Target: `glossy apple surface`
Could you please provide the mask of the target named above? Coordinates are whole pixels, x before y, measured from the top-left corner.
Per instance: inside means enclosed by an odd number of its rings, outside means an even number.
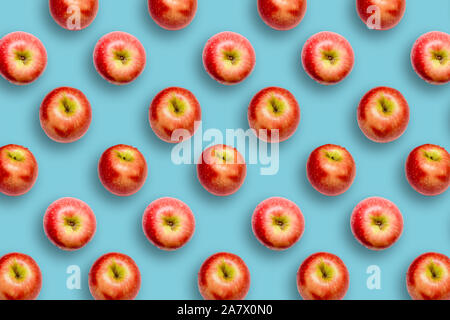
[[[38,176],[38,165],[34,156],[27,148],[18,145],[10,144],[0,148],[0,192],[9,196],[19,196],[25,194],[32,188],[36,181]]]
[[[108,148],[102,155],[99,161],[98,168],[99,179],[105,188],[112,193],[119,196],[129,196],[139,191],[145,183],[147,176],[147,164],[145,159],[139,150],[131,146],[121,144]]]
[[[137,38],[125,32],[116,31],[105,35],[98,41],[94,50],[94,65],[98,73],[106,80],[114,84],[119,85],[127,84],[135,80],[144,70],[146,63],[146,53],[144,48]]]
[[[68,30],[80,30],[86,28],[93,22],[97,14],[99,6],[99,0],[49,0],[49,6],[50,14],[58,25]]]
[[[279,197],[274,197],[265,200],[258,205],[254,211],[252,218],[252,229],[257,239],[265,246],[273,250],[284,250],[293,246],[302,236],[305,228],[305,223],[303,215],[301,211],[295,203],[287,199]]]
[[[61,87],[53,90],[44,98],[40,108],[40,122],[42,128],[49,138],[57,142],[68,143],[76,141],[82,138],[88,130],[92,120],[92,112],[90,103],[84,94],[78,89],[67,87]]]
[[[434,252],[429,252],[421,255],[412,262],[408,269],[406,277],[407,289],[412,299],[417,300],[450,300],[450,259],[446,255]]]
[[[358,14],[362,21],[366,24],[369,29],[382,30],[387,30],[396,26],[401,20],[404,15],[406,7],[406,0],[356,0],[356,6]]]
[[[397,206],[389,200],[379,197],[371,197],[360,202],[354,209],[352,214],[350,223],[352,232],[356,239],[364,246],[373,250],[382,250],[391,247],[401,236],[403,229],[403,217]]]
[[[35,300],[39,295],[42,285],[42,277],[40,269],[37,263],[30,256],[20,253],[9,253],[0,258],[0,300]]]
[[[353,182],[356,174],[356,166],[351,154],[343,147],[331,144],[327,144],[317,148],[310,154],[307,163],[307,177],[312,186],[319,192],[328,196],[335,196],[343,193],[349,189]]]
[[[438,31],[431,31],[419,37],[414,44],[411,51],[411,62],[414,70],[422,79],[431,84],[438,85],[442,85],[448,83],[450,80],[450,34]]]
[[[343,261],[337,256],[333,254],[324,252],[319,252],[308,257],[301,265],[297,274],[297,286],[300,294],[304,300],[340,300],[344,298],[349,286],[349,273]]]
[[[93,237],[96,231],[96,218],[91,208],[81,200],[73,198],[61,198],[50,205],[46,211],[43,224],[45,233],[50,241],[56,246],[61,249],[71,251],[80,249],[86,245]]]
[[[353,68],[354,62],[354,52],[349,42],[342,36],[336,33],[327,31],[323,31],[311,36],[304,45],[302,51],[302,64],[304,69],[309,76],[316,81],[324,85],[330,85],[335,84],[341,81],[349,75]]]
[[[227,85],[234,85],[244,80],[250,75],[254,68],[256,60],[255,52],[251,44],[246,38],[239,34],[227,31],[216,34],[207,41],[203,51],[203,65],[208,74],[214,79],[220,83]]]
[[[89,288],[91,293],[95,300],[131,300],[135,299],[139,292],[141,285],[141,275],[138,267],[131,257],[121,253],[109,253],[100,257],[92,266],[89,273]]]
[[[258,0],[257,5],[258,11],[260,16],[265,23],[272,28],[278,30],[289,30],[295,28],[302,20],[306,12],[307,6],[307,0]]]
[[[399,138],[406,130],[409,122],[410,116],[409,106],[406,100],[398,90],[387,87],[377,87],[372,89],[364,95],[359,104],[357,111],[357,118],[359,127],[366,137],[375,142],[384,143],[390,142]]]
[[[197,0],[148,0],[148,7],[150,15],[155,22],[161,27],[168,30],[179,30],[184,28],[190,24],[194,18],[197,10]]]
[[[215,145],[204,150],[197,166],[197,176],[202,186],[209,192],[217,196],[226,196],[235,193],[243,185],[246,175],[246,165],[244,159],[237,149],[224,145]]]
[[[198,286],[201,294],[205,300],[241,300],[245,298],[250,288],[250,273],[244,261],[237,255],[230,253],[221,252],[210,256],[202,265],[198,274]]]
[[[300,108],[296,99],[292,93],[285,89],[277,87],[267,87],[256,94],[251,101],[248,108],[248,119],[250,128],[254,129],[257,136],[264,141],[271,142],[276,142],[285,141],[295,133],[300,121]]]
[[[177,199],[165,197],[154,201],[145,209],[142,222],[144,232],[148,240],[157,247],[164,250],[175,250],[180,248],[186,244],[193,236],[195,228],[195,218],[190,208],[183,202]]]
[[[407,180],[412,187],[418,192],[427,196],[435,196],[444,193],[449,188],[450,182],[450,155],[444,148],[437,145],[430,144],[426,144],[415,148],[407,157],[405,168]]]
[[[7,80],[16,85],[23,85],[31,83],[41,76],[45,69],[47,64],[47,53],[45,47],[39,39],[33,35],[25,32],[18,31],[5,35],[0,41],[0,74]]]
[[[152,129],[157,136],[163,141],[171,143],[177,143],[183,141],[186,137],[194,135],[197,128],[195,123],[201,121],[201,108],[199,103],[193,93],[186,89],[178,87],[171,87],[163,90],[154,97],[149,109],[149,121]]]

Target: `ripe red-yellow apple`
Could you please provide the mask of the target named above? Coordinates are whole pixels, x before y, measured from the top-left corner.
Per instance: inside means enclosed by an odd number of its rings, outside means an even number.
[[[324,252],[319,252],[308,257],[301,265],[297,274],[297,286],[300,294],[304,300],[340,300],[344,298],[349,286],[349,273],[343,261],[337,256],[333,254]]]
[[[31,83],[41,76],[45,69],[47,64],[47,53],[45,47],[39,39],[33,35],[22,31],[18,31],[5,35],[0,41],[0,74],[7,80],[16,85],[23,85]]]
[[[190,24],[194,18],[197,10],[197,0],[148,0],[148,7],[150,15],[155,22],[161,27],[168,30],[179,30],[184,28]]]
[[[67,87],[60,87],[50,92],[44,99],[40,108],[40,120],[41,126],[48,137],[57,142],[68,143],[76,141],[82,138],[88,130],[92,120],[92,112],[90,103],[84,94],[78,89]]]
[[[229,146],[219,144],[210,147],[203,151],[197,167],[197,176],[202,186],[209,192],[217,196],[226,196],[234,193],[243,185],[246,175],[246,165],[244,159],[237,149]]]
[[[437,85],[442,85],[448,83],[450,80],[450,34],[439,31],[433,31],[424,34],[417,39],[414,44],[411,51],[411,62],[414,70],[422,79],[429,83]]]
[[[49,207],[48,207],[44,216],[44,220],[43,224],[45,233],[49,239],[53,244],[61,249],[70,251],[77,250],[85,246],[93,237],[96,231],[96,218],[91,208],[81,200],[73,198],[62,198],[52,203]]]
[[[98,41],[95,48],[93,57],[94,61],[94,65],[99,74],[106,80],[114,84],[119,85],[127,84],[135,80],[144,70],[146,63],[146,52],[139,40],[130,34],[124,32],[116,31],[105,35]]]
[[[131,146],[121,144],[108,148],[102,155],[99,161],[98,168],[99,179],[105,188],[112,193],[119,196],[129,196],[139,191],[145,183],[147,176],[147,164],[145,159],[139,150]]]
[[[258,0],[257,5],[259,14],[264,22],[269,26],[277,30],[289,30],[295,28],[302,20],[306,12],[307,4],[307,0]]]
[[[40,269],[37,263],[30,256],[20,253],[9,253],[0,258],[0,300],[33,300],[37,298],[40,292],[42,285],[42,277]]]
[[[214,79],[220,83],[227,85],[237,84],[245,79],[250,75],[254,68],[256,59],[254,50],[250,42],[246,38],[239,34],[227,31],[216,34],[207,41],[203,51],[203,64],[208,74]]]
[[[186,244],[193,236],[195,228],[195,218],[190,208],[183,202],[177,199],[165,197],[154,201],[145,209],[142,221],[143,230],[148,240],[157,247],[164,250],[175,250],[180,248]]]
[[[248,292],[250,287],[250,273],[244,261],[237,255],[230,253],[221,252],[210,256],[202,265],[198,274],[198,286],[201,294],[205,300],[240,300],[244,299]]]
[[[27,148],[18,145],[10,144],[0,148],[0,191],[6,195],[11,196],[19,196],[25,194],[32,188],[36,181],[38,176],[38,165],[34,156]]]
[[[50,13],[53,18],[57,24],[64,28],[68,30],[79,30],[83,29],[87,27],[92,23],[96,16],[98,11],[99,5],[99,0],[49,0],[49,5]]]
[[[307,177],[313,187],[322,194],[330,196],[335,196],[343,193],[349,189],[353,182],[356,174],[356,166],[351,154],[343,147],[331,144],[327,144],[317,148],[310,154],[307,163]]]
[[[295,203],[287,199],[279,197],[274,197],[265,200],[258,205],[254,211],[252,218],[252,228],[256,237],[262,244],[271,249],[276,250],[284,250],[293,246],[302,236],[305,228],[305,223],[303,215],[301,211]]]
[[[406,176],[409,183],[417,192],[427,196],[434,196],[444,193],[449,188],[450,182],[450,155],[444,148],[437,145],[430,144],[426,144],[415,148],[407,157],[405,168]]]
[[[92,266],[89,273],[89,288],[91,293],[95,300],[132,300],[136,298],[141,286],[141,275],[138,267],[131,257],[121,253],[109,253],[100,257]]]
[[[362,21],[366,24],[368,28],[378,30],[387,30],[392,28],[396,26],[401,20],[404,15],[406,6],[406,0],[356,0],[356,6],[358,14]]]
[[[401,212],[394,203],[386,199],[378,197],[371,197],[360,202],[354,209],[351,218],[351,229],[354,236],[361,244],[370,249],[375,250],[380,250],[390,248],[400,237],[403,230],[403,218]]]
[[[294,134],[300,122],[300,106],[292,93],[285,89],[277,87],[268,87],[258,92],[251,101],[248,108],[248,119],[250,127],[255,130],[255,134],[264,141],[271,142],[278,142],[286,140]]]
[[[450,300],[450,260],[447,255],[433,252],[429,252],[421,255],[414,260],[409,267],[407,272],[406,279],[407,289],[412,299],[417,300]]]
[[[186,135],[174,135],[178,130],[186,131],[190,136],[194,135],[196,129],[196,122],[201,121],[201,108],[199,103],[193,93],[186,89],[178,87],[171,87],[163,90],[156,95],[152,101],[149,110],[149,120],[151,127],[156,135],[162,140],[166,142],[173,143],[181,142]]]
[[[399,91],[395,89],[387,87],[377,87],[366,93],[360,102],[357,111],[357,116],[358,124],[365,136],[373,141],[383,143],[390,142],[399,138],[405,132],[409,122],[410,116],[409,107],[407,101]]]
[[[330,85],[338,83],[348,76],[353,68],[354,62],[354,52],[349,42],[342,36],[336,33],[327,31],[323,31],[311,36],[304,45],[302,51],[302,64],[307,74],[316,81],[324,85]]]

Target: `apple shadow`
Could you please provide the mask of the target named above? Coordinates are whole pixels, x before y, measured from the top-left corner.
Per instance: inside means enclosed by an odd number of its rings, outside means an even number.
[[[148,7],[147,1],[142,1],[140,6],[133,6],[140,12],[135,12],[132,17],[138,17],[141,24],[148,28],[146,30],[151,31],[150,34],[159,38],[159,40],[163,41],[169,37],[176,39],[185,37],[185,36],[190,30],[194,25],[196,21],[195,17],[188,26],[179,30],[168,30],[161,27],[153,20],[149,12]]]
[[[350,220],[351,222],[351,216],[354,208],[357,204],[357,202],[354,202],[351,207],[350,205],[346,211],[345,219],[341,219],[342,221],[342,229],[344,230],[345,234],[346,248],[350,248],[357,252],[358,256],[364,256],[365,258],[374,257],[374,254],[379,254],[383,251],[376,252],[368,249],[359,243],[353,234],[351,227]]]
[[[149,100],[146,107],[141,107],[142,116],[140,117],[139,126],[139,132],[145,132],[146,140],[149,146],[151,147],[152,151],[158,152],[166,154],[171,152],[171,150],[176,144],[169,143],[162,140],[155,134],[150,125],[149,120],[149,111],[150,100]],[[139,105],[146,105],[143,103]],[[157,94],[155,91],[155,95]]]
[[[98,171],[98,161],[92,161],[91,166],[91,172],[90,176],[93,181],[90,185],[93,186],[94,192],[96,193],[96,197],[102,198],[105,203],[115,203],[115,204],[127,202],[133,202],[139,194],[139,192],[143,192],[145,185],[135,194],[128,196],[117,196],[109,192],[102,184],[99,178]],[[101,154],[100,152],[97,158],[100,158]]]
[[[143,231],[142,220],[143,213],[148,205],[147,203],[142,209],[138,215],[136,215],[136,220],[137,220],[135,224],[136,228],[136,232],[134,233],[136,237],[136,242],[141,244],[143,248],[149,254],[145,257],[153,260],[153,257],[157,257],[159,259],[163,259],[167,262],[173,261],[176,257],[177,252],[173,251],[166,251],[158,248],[149,241],[146,237]],[[177,250],[181,250],[186,249],[183,247]]]
[[[302,63],[302,51],[304,43],[303,41],[300,48],[296,51],[293,51],[292,56],[292,65],[297,67],[297,76],[299,87],[302,91],[309,92],[312,94],[310,95],[323,96],[341,90],[341,86],[350,86],[351,82],[352,72],[345,78],[340,82],[335,84],[329,85],[324,85],[319,83],[310,77],[305,70]]]
[[[195,44],[199,51],[195,56],[196,57],[195,62],[198,77],[197,78],[201,83],[201,88],[205,88],[205,91],[224,94],[222,93],[226,90],[230,94],[239,90],[239,85],[247,81],[252,77],[255,70],[245,79],[240,83],[232,85],[228,85],[222,84],[217,81],[210,76],[207,72],[204,67],[203,60],[203,53],[204,47],[209,37],[204,39],[204,41],[199,45]],[[209,36],[211,37],[214,35],[212,34]]]
[[[41,17],[39,20],[40,23],[46,23],[46,31],[50,31],[53,38],[62,37],[66,37],[70,35],[79,34],[86,32],[86,29],[79,30],[75,31],[66,29],[60,26],[53,18],[50,13],[49,5],[49,1],[41,1],[40,13]],[[94,21],[93,23],[95,23],[95,19]]]
[[[409,90],[425,95],[429,95],[431,91],[432,92],[438,94],[443,92],[448,89],[446,85],[437,85],[429,83],[421,78],[414,70],[410,59],[409,50],[408,52],[407,59],[403,59],[405,71],[406,69],[409,82],[409,84],[414,87],[409,87]],[[422,36],[417,34],[416,38],[414,37],[411,38],[411,49],[417,37]]]
[[[302,159],[301,164],[298,168],[298,175],[301,184],[300,187],[300,191],[304,199],[309,199],[313,202],[317,202],[322,203],[326,202],[329,203],[335,203],[339,201],[340,195],[336,196],[328,196],[321,193],[314,188],[309,181],[307,175],[306,167],[307,161],[309,157],[309,154],[301,156]],[[303,194],[304,191],[307,194]]]

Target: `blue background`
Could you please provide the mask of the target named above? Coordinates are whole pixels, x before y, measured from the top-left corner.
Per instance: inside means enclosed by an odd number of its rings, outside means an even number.
[[[350,285],[346,299],[408,299],[404,274],[412,260],[422,252],[435,251],[449,255],[450,231],[450,192],[434,197],[425,197],[412,190],[405,179],[403,162],[414,147],[426,143],[440,144],[449,150],[450,132],[449,86],[428,85],[413,72],[409,58],[412,43],[423,33],[434,30],[449,32],[450,1],[444,0],[408,0],[405,17],[396,28],[383,32],[369,31],[356,14],[355,1],[310,0],[305,18],[295,30],[283,32],[273,30],[262,23],[253,0],[200,0],[195,21],[184,30],[172,32],[161,29],[150,19],[145,0],[101,0],[98,16],[90,28],[77,32],[67,31],[58,26],[49,15],[47,1],[22,0],[19,5],[14,1],[4,1],[0,15],[0,35],[20,30],[32,33],[41,39],[48,52],[48,67],[42,77],[30,86],[18,87],[0,79],[0,145],[14,143],[29,147],[39,162],[39,177],[35,186],[28,194],[17,198],[0,195],[0,255],[13,251],[30,254],[40,265],[43,275],[42,299],[91,299],[87,283],[89,267],[101,254],[116,251],[128,254],[137,262],[143,276],[139,299],[201,299],[196,283],[198,268],[208,256],[221,250],[239,254],[249,266],[252,278],[248,299],[298,299],[296,271],[306,256],[318,251],[328,251],[340,255],[350,271]],[[204,129],[248,128],[246,114],[249,101],[258,90],[271,85],[284,87],[294,93],[301,105],[302,119],[297,133],[280,147],[280,172],[274,176],[260,176],[258,165],[249,166],[245,184],[235,195],[223,198],[210,195],[198,183],[194,165],[175,165],[169,160],[172,146],[161,141],[152,133],[147,117],[149,103],[156,93],[168,86],[182,86],[192,91],[201,103]],[[404,94],[411,108],[411,120],[406,133],[397,141],[387,144],[376,144],[365,138],[357,126],[355,108],[365,92],[379,85],[393,86]],[[80,141],[66,145],[52,142],[39,127],[38,111],[41,101],[49,91],[60,86],[74,86],[86,94],[93,107],[93,122],[86,136]],[[241,33],[250,40],[256,50],[257,62],[253,73],[244,83],[229,87],[221,85],[209,78],[202,66],[201,53],[206,40],[214,34],[226,30]],[[186,202],[194,212],[197,224],[194,237],[188,245],[176,252],[159,251],[147,241],[141,229],[141,215],[150,202],[162,196],[176,197]],[[65,252],[54,247],[45,237],[42,226],[43,213],[51,202],[65,196],[80,198],[91,206],[97,216],[98,228],[94,240],[78,252]],[[298,204],[306,218],[306,230],[300,242],[286,252],[275,252],[265,248],[254,237],[251,230],[251,215],[258,202],[272,196],[285,196]],[[97,40],[104,34],[117,30],[128,32],[139,38],[147,50],[148,63],[145,71],[133,84],[120,87],[109,84],[96,73],[92,61],[92,52]],[[402,212],[405,220],[404,233],[396,245],[382,252],[366,250],[352,237],[349,221],[352,209],[359,201],[370,196],[383,196],[396,203]],[[347,37],[355,52],[355,66],[348,79],[335,86],[322,86],[310,79],[301,67],[300,54],[304,42],[313,34],[325,30],[335,31]],[[148,160],[149,176],[144,188],[135,195],[125,198],[113,196],[102,187],[97,176],[97,162],[104,149],[119,143],[130,144],[139,148]],[[357,175],[351,190],[338,197],[324,197],[309,185],[305,175],[305,166],[308,155],[314,148],[327,143],[341,144],[353,154],[357,165]],[[66,268],[74,263],[82,269],[82,289],[70,291],[66,287]],[[381,267],[382,275],[381,290],[368,290],[366,268],[373,263]]]

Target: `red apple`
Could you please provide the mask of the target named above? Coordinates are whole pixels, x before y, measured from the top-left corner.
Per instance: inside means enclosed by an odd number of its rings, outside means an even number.
[[[304,231],[305,225],[303,214],[296,204],[287,199],[279,197],[274,197],[265,200],[258,205],[255,210],[252,217],[252,229],[257,239],[265,246],[273,250],[284,250],[289,248],[295,244],[301,237]]]
[[[401,212],[394,203],[386,199],[378,197],[371,197],[360,202],[354,209],[351,218],[351,225],[352,233],[359,242],[366,247],[373,250],[380,250],[388,248],[394,244],[401,236],[403,229],[403,218]]]
[[[246,296],[250,287],[250,273],[244,261],[237,255],[230,253],[221,252],[210,256],[202,265],[198,274],[198,286],[201,294],[205,300],[243,300]]]
[[[18,145],[10,144],[0,148],[0,191],[6,195],[11,196],[19,196],[28,192],[34,185],[38,176],[38,165],[34,156],[28,149]]]
[[[189,207],[183,202],[177,199],[166,197],[168,198],[161,198],[152,202],[146,209],[144,213],[142,223],[144,232],[148,240],[157,247],[164,250],[175,250],[180,248],[186,244],[193,236],[195,227],[195,219],[193,214]]]
[[[204,48],[203,55],[203,63],[206,71],[211,77],[220,83],[227,85],[237,84],[247,78],[253,70],[255,65],[255,52],[251,44],[246,38],[239,34],[227,31],[216,34],[208,40]]]
[[[0,258],[0,300],[35,300],[39,295],[42,285],[42,277],[40,269],[36,262],[29,256],[21,253],[20,253],[9,253]]]
[[[57,24],[64,28],[68,30],[79,30],[83,29],[87,27],[92,23],[96,16],[98,11],[99,4],[99,0],[49,0],[49,5],[50,13],[53,18]]]
[[[147,164],[145,158],[139,151],[139,150],[131,146],[120,144],[108,149],[103,153],[99,161],[98,168],[98,172],[100,180],[104,187],[113,194],[120,196],[129,196],[139,191],[145,183],[147,176]]]
[[[390,29],[394,27],[399,23],[403,16],[405,12],[406,4],[406,0],[356,0],[356,6],[358,14],[362,21],[366,24],[369,29],[382,30],[386,30]]]
[[[217,196],[226,196],[234,193],[243,185],[246,175],[246,165],[244,159],[237,149],[229,146],[219,144],[210,147],[203,151],[197,166],[197,176],[202,186],[209,192]]]
[[[352,156],[345,148],[332,144],[328,144],[317,148],[310,155],[307,162],[307,177],[311,184],[316,190],[325,195],[332,196],[340,195],[349,189],[354,180],[356,172],[356,167]]]
[[[94,236],[96,229],[96,218],[90,207],[82,201],[74,198],[62,198],[52,203],[48,208],[44,216],[44,220],[43,224],[45,233],[49,239],[53,244],[61,249],[71,251],[79,249],[85,246]]]
[[[36,80],[45,70],[47,63],[47,53],[45,47],[39,39],[31,34],[19,31],[8,34],[0,40],[0,74],[7,80],[16,85],[23,85],[28,84]]]
[[[349,273],[343,261],[337,256],[333,254],[324,252],[319,252],[308,257],[301,265],[297,274],[297,286],[300,294],[304,300],[340,300],[344,298],[349,286]]]
[[[82,138],[89,128],[92,118],[91,106],[85,95],[78,89],[67,87],[60,87],[50,92],[44,99],[40,108],[40,120],[41,126],[48,137],[57,142],[66,143],[73,142]]]
[[[197,10],[197,0],[148,0],[148,7],[150,15],[155,22],[161,27],[168,30],[179,30],[184,28],[190,24],[194,18]]]
[[[414,70],[422,79],[432,84],[439,85],[448,83],[450,80],[450,36],[448,33],[437,31],[432,31],[420,36],[413,45],[411,53],[411,62]]]
[[[109,253],[100,257],[92,266],[89,273],[89,288],[92,295],[96,300],[131,300],[135,299],[140,289],[141,283],[141,277],[139,269],[135,262],[127,255],[119,253]]]
[[[401,93],[395,89],[387,87],[377,87],[367,92],[361,100],[358,107],[357,112],[358,125],[366,137],[373,141],[383,143],[390,142],[399,138],[405,132],[409,122],[410,115],[408,103]]]
[[[406,276],[407,289],[412,299],[417,300],[450,300],[450,260],[446,255],[433,252],[429,252],[421,255],[415,259],[409,267]]]
[[[94,50],[94,64],[96,69],[101,76],[108,81],[114,84],[119,85],[127,84],[133,81],[141,74],[145,67],[146,63],[146,52],[139,40],[130,34],[124,32],[116,31],[105,35],[98,41]]]
[[[277,87],[268,87],[258,92],[252,99],[248,108],[248,119],[250,127],[255,130],[255,134],[264,141],[271,142],[277,142],[286,140],[294,134],[300,121],[300,109],[297,101],[292,93],[285,89]],[[273,130],[277,130],[278,134],[272,137]]]
[[[302,63],[306,72],[311,78],[324,85],[330,85],[335,84],[341,81],[350,74],[354,64],[354,53],[352,48],[348,41],[342,36],[333,32],[324,31],[316,34],[309,38],[304,45],[302,51]]]
[[[174,131],[179,130],[184,130],[189,132],[190,136],[194,135],[197,128],[196,126],[196,122],[201,121],[201,107],[195,96],[188,90],[180,87],[171,87],[163,90],[156,95],[151,104],[149,110],[149,120],[151,127],[157,136],[164,141],[171,143],[176,143],[180,142],[184,139],[181,136],[179,139],[173,136]]]
[[[442,147],[431,144],[425,144],[414,149],[409,155],[406,161],[405,169],[408,182],[417,192],[427,196],[434,196],[444,193],[448,188],[450,184],[450,154]]]
[[[258,0],[257,5],[259,14],[263,21],[269,26],[274,29],[279,30],[289,30],[295,28],[302,20],[306,12],[307,4],[307,0]]]

